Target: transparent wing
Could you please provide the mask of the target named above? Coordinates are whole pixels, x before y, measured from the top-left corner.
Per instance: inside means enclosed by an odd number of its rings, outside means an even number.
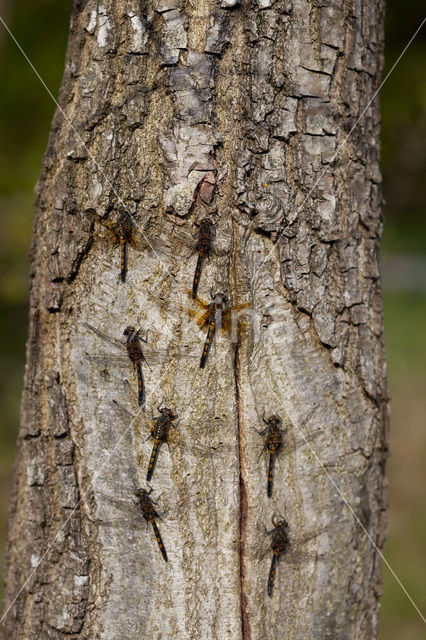
[[[183,450],[193,451],[200,456],[206,457],[215,456],[219,457],[223,454],[226,445],[220,441],[216,441],[208,445],[197,442],[185,440],[179,432],[179,426],[170,427],[169,436],[167,443],[162,443],[164,447],[168,445],[173,450],[181,448]],[[127,420],[131,420],[135,419],[135,415],[118,402],[113,400],[114,406],[125,416]],[[145,424],[146,428],[147,438],[153,440],[150,431],[155,422],[155,419],[147,420],[142,417],[141,419]],[[137,400],[136,395],[127,383],[129,392],[135,401]]]
[[[139,505],[135,496],[136,487],[131,485],[127,486],[121,484],[117,486],[113,481],[108,481],[108,492],[95,488],[94,493],[98,502],[105,501],[118,511],[117,515],[113,514],[111,518],[106,519],[97,517],[91,519],[100,524],[114,526],[112,525],[121,526],[123,525],[135,528],[144,527],[146,522]],[[173,518],[180,514],[185,513],[185,508],[186,500],[197,500],[200,492],[199,490],[186,496],[185,501],[181,500],[179,504],[168,505],[167,510],[162,503],[162,494],[158,498],[152,494],[150,496],[154,507],[158,515],[158,520],[165,522],[169,518]],[[126,497],[118,497],[117,492],[122,493],[124,488],[126,491]]]
[[[108,369],[118,367],[127,367],[132,366],[132,362],[130,360],[128,356],[109,355],[103,354],[94,355],[90,354],[86,354],[85,357],[88,361],[96,364],[100,368],[104,368]]]
[[[199,354],[194,352],[194,347],[187,345],[174,345],[167,349],[158,349],[146,347],[143,351],[143,355],[146,365],[150,368],[152,365],[163,364],[171,360],[175,360],[181,357],[190,358],[198,358]],[[85,358],[99,367],[109,369],[117,367],[121,368],[126,367],[128,368],[133,366],[129,357],[123,353],[123,355],[107,354],[104,353],[100,354],[86,354]],[[143,361],[142,366],[145,366]]]
[[[277,454],[278,457],[293,453],[300,448],[315,440],[323,434],[322,430],[308,435],[306,435],[304,439],[302,436],[291,442],[288,437],[286,432],[283,433],[282,438],[282,444],[280,449]],[[269,452],[265,443],[262,448],[261,454],[262,453],[266,452],[269,457]],[[266,434],[262,436],[266,441]]]
[[[120,526],[124,525],[129,528],[136,529],[141,528],[145,522],[143,515],[136,501],[134,502],[130,499],[120,499],[115,496],[102,491],[96,490],[97,499],[104,500],[120,513],[112,515],[111,519],[106,519],[98,516],[90,519],[100,525],[107,526]]]
[[[290,540],[288,548],[280,554],[278,564],[288,564],[299,567],[303,562],[310,562],[318,557],[318,553],[310,547],[309,542],[320,535],[325,532],[325,529],[319,529],[296,537],[290,532]],[[259,562],[264,562],[269,567],[273,554],[271,546],[272,535],[267,535],[265,529],[262,534],[259,530],[258,543],[246,546],[246,554]]]
[[[106,228],[108,232],[108,236],[114,245],[117,246],[119,245],[119,239],[117,235],[117,224],[110,220],[101,220],[101,222],[102,226]]]
[[[87,322],[83,321],[81,324],[91,331],[101,339],[106,342],[123,352],[126,348],[125,342],[116,339],[106,334],[94,326]]]
[[[315,440],[322,435],[323,435],[323,431],[317,431],[317,432],[307,435],[303,437],[299,437],[292,443],[284,442],[282,448],[284,453],[293,453],[298,449],[304,446],[308,446],[308,442],[309,443]]]

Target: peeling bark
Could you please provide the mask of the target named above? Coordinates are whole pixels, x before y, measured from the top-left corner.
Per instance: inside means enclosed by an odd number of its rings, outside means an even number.
[[[30,331],[7,555],[4,638],[207,639],[376,638],[381,577],[378,555],[336,490],[337,486],[379,548],[383,548],[386,522],[387,399],[378,249],[382,222],[379,159],[379,107],[376,99],[347,138],[379,84],[382,64],[384,1],[311,3],[304,0],[201,0],[193,4],[172,0],[75,0],[60,104],[72,126],[56,113],[37,191],[31,265]],[[233,304],[252,302],[236,342],[218,333],[205,370],[198,369],[204,337],[185,312],[195,265],[193,231],[207,210],[217,224],[214,253],[204,265],[198,293],[208,300],[210,287],[226,292]],[[188,444],[161,449],[152,484],[164,522],[158,522],[170,560],[166,565],[144,520],[135,528],[108,495],[129,502],[132,488],[143,485],[152,442],[146,442],[150,411],[164,400],[182,417],[176,434]],[[87,356],[116,352],[83,325],[86,321],[118,340],[127,324],[150,330],[146,353],[147,412],[140,414],[123,379],[135,386],[134,371],[99,365]],[[266,497],[266,456],[259,457],[263,441],[252,427],[260,428],[263,412],[280,414],[288,429],[276,463],[273,498]],[[136,221],[138,242],[128,250],[127,283],[120,283],[119,256],[103,224],[124,205]],[[273,514],[284,514],[290,525],[291,552],[280,560],[272,599],[267,596],[269,561],[267,530]],[[134,420],[125,417],[113,399],[137,414]],[[310,442],[298,447],[299,429]]]

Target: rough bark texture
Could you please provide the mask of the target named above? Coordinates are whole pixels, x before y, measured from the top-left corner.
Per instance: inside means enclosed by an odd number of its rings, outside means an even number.
[[[75,131],[56,113],[37,193],[32,253],[30,335],[8,544],[5,610],[33,569],[37,568],[4,619],[3,638],[167,639],[374,639],[381,581],[379,557],[326,474],[330,475],[380,549],[384,541],[386,502],[384,468],[387,446],[387,404],[378,249],[380,232],[379,107],[375,99],[328,170],[322,173],[378,86],[382,62],[384,0],[309,2],[305,0],[200,0],[186,4],[177,0],[75,0],[60,103]],[[146,442],[148,417],[124,418],[112,400],[131,408],[133,400],[119,379],[135,380],[129,369],[103,368],[84,357],[110,349],[81,323],[87,321],[118,339],[127,324],[151,329],[146,355],[147,413],[165,398],[183,418],[177,430],[183,440],[206,446],[221,443],[220,454],[202,455],[196,447],[163,447],[152,484],[164,522],[158,522],[170,560],[163,562],[150,528],[129,528],[124,515],[102,493],[127,501],[132,486],[143,485],[151,442]],[[208,299],[210,287],[227,291],[234,305],[251,300],[250,321],[236,344],[219,335],[205,371],[197,367],[204,336],[183,311],[196,262],[191,254],[193,223],[203,215],[202,199],[218,212],[215,252],[203,270],[199,294]],[[142,242],[130,250],[127,284],[119,281],[119,256],[100,220],[113,216],[123,202],[137,222]],[[262,411],[279,413],[289,428],[276,464],[273,498],[266,497],[266,455],[258,459],[263,441],[252,427],[261,428]],[[267,534],[273,513],[287,517],[293,542],[289,555],[280,559],[273,597],[268,599],[266,587],[270,558]],[[154,353],[169,350],[161,364],[154,363]],[[311,443],[295,447],[301,430]]]

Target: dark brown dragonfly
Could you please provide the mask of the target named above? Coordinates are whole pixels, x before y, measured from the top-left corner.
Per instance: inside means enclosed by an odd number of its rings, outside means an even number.
[[[177,414],[174,414],[173,410],[167,407],[161,407],[160,404],[157,408],[159,414],[155,419],[153,416],[153,425],[151,429],[151,434],[154,440],[153,448],[149,462],[146,479],[148,483],[151,479],[154,472],[158,454],[161,444],[168,441],[170,428],[173,426],[172,422],[178,418]]]
[[[124,524],[129,528],[139,528],[141,524],[141,516],[145,519],[146,523],[151,523],[157,543],[165,562],[168,562],[168,556],[160,533],[155,519],[162,519],[154,506],[158,503],[150,496],[153,490],[150,486],[149,490],[138,488],[129,488],[129,495],[130,501],[126,502],[97,490],[96,493],[114,504],[120,510],[125,512],[127,516],[125,520],[121,519],[110,521],[99,519],[95,520],[99,525],[110,526]]]
[[[288,454],[309,443],[324,434],[322,429],[317,430],[304,436],[300,430],[300,436],[295,441],[290,442],[284,437],[287,433],[288,429],[288,425],[283,427],[282,420],[278,414],[273,414],[266,420],[264,411],[262,419],[266,426],[261,432],[255,427],[253,427],[258,434],[266,437],[264,445],[259,455],[258,460],[266,450],[269,454],[269,461],[267,475],[267,493],[268,497],[272,497],[272,493],[274,474],[274,468],[277,456],[280,451],[284,454]],[[302,420],[301,426],[304,426],[311,416],[316,411],[317,403]]]
[[[268,497],[272,497],[273,473],[274,461],[282,445],[282,437],[285,432],[282,428],[282,422],[280,417],[275,414],[271,416],[266,420],[264,413],[262,419],[267,426],[261,431],[255,429],[262,437],[267,433],[265,444],[259,456],[259,460],[263,452],[267,450],[269,453],[269,463],[267,481],[267,493]]]
[[[196,298],[203,265],[206,257],[210,255],[212,251],[213,243],[216,232],[216,228],[210,217],[205,217],[197,224],[198,228],[196,246],[196,250],[198,254],[197,262],[193,280],[192,293],[192,297]]]
[[[135,223],[133,218],[129,212],[124,209],[122,209],[116,221],[116,222],[109,220],[104,221],[104,224],[110,232],[115,245],[120,247],[120,271],[121,281],[125,282],[127,273],[128,259],[128,246],[131,245],[135,246]]]
[[[268,579],[268,596],[272,597],[274,583],[279,556],[287,551],[290,544],[289,531],[289,527],[285,518],[282,518],[275,523],[274,516],[272,518],[272,523],[275,527],[270,531],[266,531],[267,535],[272,535],[271,549],[273,553]]]
[[[234,306],[229,306],[227,297],[221,291],[214,294],[211,289],[210,293],[212,301],[210,303],[197,296],[193,299],[192,291],[187,291],[192,300],[197,303],[202,312],[188,309],[188,313],[192,316],[196,317],[196,322],[201,329],[207,329],[207,334],[200,361],[200,368],[205,368],[209,352],[211,348],[215,334],[219,330],[229,333],[234,330],[242,327],[243,325],[238,316],[240,311],[249,307],[250,302]]]
[[[148,362],[142,347],[142,343],[148,344],[148,331],[143,339],[141,336],[141,330],[130,326],[126,327],[123,332],[124,340],[118,340],[106,334],[86,321],[81,324],[88,329],[103,341],[103,342],[112,346],[119,352],[115,354],[104,354],[100,353],[88,354],[86,356],[89,361],[98,365],[100,369],[114,367],[129,366],[129,361],[132,363],[136,371],[138,383],[138,402],[139,406],[144,406],[146,399],[145,386],[142,365],[144,363],[150,368],[149,362],[153,363],[164,362],[167,357],[172,357],[170,352],[157,349],[151,351],[149,355]],[[179,346],[179,353],[185,353],[186,357],[191,357],[190,348],[186,346]]]
[[[154,534],[163,557],[166,563],[168,560],[168,556],[155,520],[160,517],[159,516],[154,507],[155,501],[149,496],[152,492],[152,488],[148,491],[142,488],[138,488],[135,493],[138,499],[141,511],[146,522],[150,522],[153,528]]]
[[[279,561],[298,567],[304,562],[315,560],[318,556],[317,552],[306,549],[307,543],[325,532],[326,528],[319,529],[302,536],[294,536],[290,534],[290,528],[286,519],[280,515],[277,519],[273,514],[272,519],[273,528],[269,531],[264,527],[265,534],[272,537],[269,549],[265,550],[259,561],[261,561],[272,550],[272,557],[267,580],[267,594],[272,598],[277,571]],[[257,555],[258,550],[253,552]]]
[[[177,436],[175,430],[181,421],[180,419],[176,425],[172,423],[179,417],[176,413],[168,407],[158,405],[157,410],[160,414],[157,416],[152,415],[152,422],[151,427],[148,427],[150,431],[150,435],[154,440],[152,451],[149,459],[147,475],[147,483],[152,479],[161,445],[165,443],[170,447],[180,447],[185,450],[192,450],[196,452],[197,457],[214,456],[219,456],[224,446],[222,442],[218,442],[210,446],[206,446],[198,443],[190,442],[185,442],[181,437]],[[129,421],[133,421],[136,417],[133,413],[114,400],[113,401],[114,405],[124,414],[128,417]],[[175,429],[171,434],[171,428]]]
[[[179,519],[186,514],[186,501],[198,501],[200,491],[186,493],[185,502],[178,499],[178,502],[170,504],[166,511],[162,509],[157,510],[158,502],[151,497],[152,489],[148,484],[149,490],[131,484],[126,486],[122,484],[116,484],[108,479],[103,482],[103,486],[107,485],[109,493],[95,487],[95,496],[99,507],[101,501],[109,502],[108,514],[111,515],[111,506],[115,513],[112,520],[101,517],[88,517],[99,526],[117,528],[127,532],[132,530],[139,531],[143,524],[143,519],[152,525],[156,540],[164,560],[168,562],[168,555],[156,523],[157,518],[163,522],[163,517],[168,520]]]

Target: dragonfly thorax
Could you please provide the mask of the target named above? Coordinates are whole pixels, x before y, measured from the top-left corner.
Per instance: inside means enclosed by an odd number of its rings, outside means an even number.
[[[275,527],[273,531],[273,538],[271,544],[271,548],[275,553],[279,553],[286,550],[289,544],[289,527],[287,522],[284,518],[276,523],[273,521]]]
[[[227,302],[227,298],[224,293],[220,292],[217,292],[216,294],[212,296],[213,305],[216,305],[220,310]]]
[[[121,235],[125,236],[127,240],[131,240],[132,231],[133,225],[132,219],[130,215],[127,211],[123,210],[120,215],[117,222],[117,232]]]
[[[135,328],[131,326],[127,326],[125,330],[123,331],[123,335],[126,336],[128,341],[133,340],[138,336],[138,332]]]

